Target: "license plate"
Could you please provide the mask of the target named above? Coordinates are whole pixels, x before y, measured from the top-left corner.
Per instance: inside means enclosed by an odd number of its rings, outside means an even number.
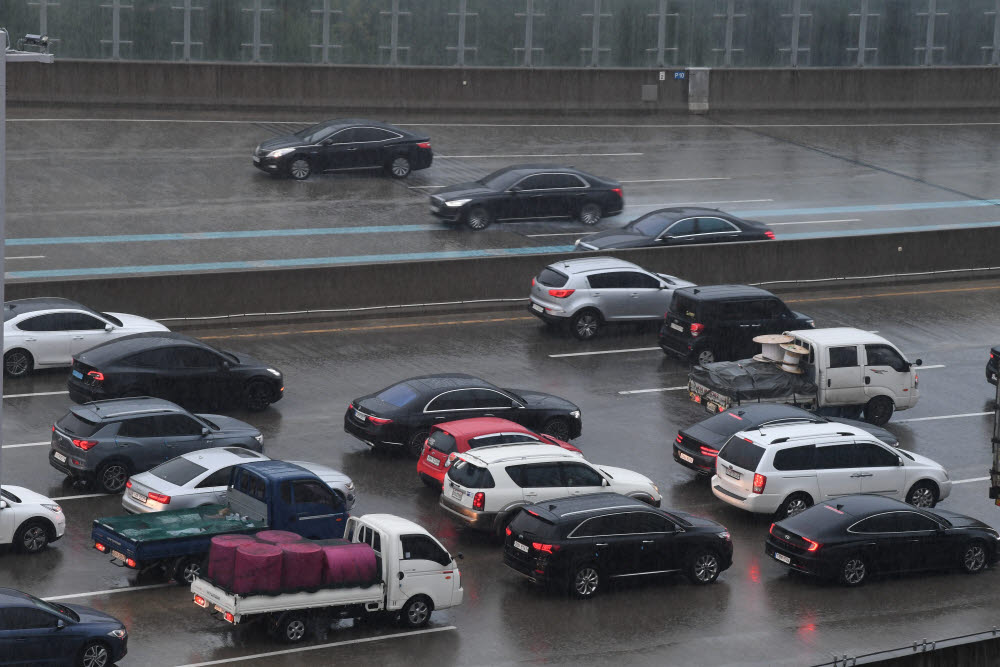
[[[65,455],[58,452],[54,452],[54,458],[62,463],[64,463],[67,461],[67,457]]]
[[[689,463],[694,463],[694,458],[682,452],[678,452],[678,455],[680,459]]]
[[[682,332],[684,331],[684,327],[681,325],[677,323],[671,323],[669,328]]]
[[[711,412],[721,412],[722,408],[718,404],[709,401],[705,403],[706,409]]]
[[[358,420],[364,422],[366,418],[365,415],[356,409],[355,409],[354,413],[354,417]]]
[[[464,492],[460,489],[453,489],[452,492],[452,498],[456,500],[461,500],[464,496]]]
[[[736,480],[741,480],[742,474],[736,471],[732,470],[728,468],[725,468],[725,474]]]
[[[426,461],[431,464],[436,466],[440,465],[440,460],[437,458],[429,455],[426,457]]]
[[[776,552],[774,555],[775,559],[786,564],[791,564],[791,558],[780,553]]]
[[[216,604],[217,605],[213,605],[214,610],[220,613],[225,613],[225,611],[220,605]]]
[[[137,492],[130,490],[129,493],[130,497],[140,502],[145,503],[147,502],[147,497]]]
[[[541,306],[537,304],[532,304],[532,309],[536,311],[537,312],[543,312],[544,308]]]
[[[124,562],[126,561],[126,556],[120,552],[113,550],[109,552],[113,558]]]
[[[83,379],[83,375],[80,371],[76,370],[72,370],[72,376],[78,379]]]
[[[514,547],[519,550],[526,553],[530,551],[528,546],[517,541],[514,541]]]
[[[998,375],[996,373],[992,373],[991,376],[991,380],[995,381],[998,379]]]
[[[261,159],[259,156],[253,156],[253,162],[255,163],[259,163]]]

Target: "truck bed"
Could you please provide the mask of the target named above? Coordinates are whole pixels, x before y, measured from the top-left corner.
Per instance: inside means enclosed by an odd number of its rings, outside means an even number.
[[[709,412],[719,412],[744,402],[772,402],[791,403],[805,406],[812,405],[816,399],[817,388],[812,379],[813,368],[807,366],[803,374],[787,373],[774,364],[747,359],[734,362],[720,362],[694,367],[689,374],[688,392],[692,400],[703,405]]]
[[[368,587],[326,588],[310,592],[240,595],[228,592],[205,579],[196,579],[191,586],[192,595],[203,597],[209,610],[232,614],[234,623],[239,623],[242,617],[286,611],[353,605],[381,605],[385,595],[383,582]]]

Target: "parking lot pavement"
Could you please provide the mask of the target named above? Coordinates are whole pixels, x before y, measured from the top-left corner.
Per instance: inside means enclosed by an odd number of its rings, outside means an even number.
[[[462,552],[463,606],[434,615],[429,634],[403,635],[396,626],[342,621],[295,652],[260,657],[253,665],[296,665],[307,659],[327,663],[357,659],[389,665],[546,663],[596,665],[615,660],[633,664],[813,664],[847,653],[854,655],[988,628],[995,624],[996,568],[974,578],[956,572],[881,579],[851,590],[791,575],[763,555],[763,539],[771,519],[750,517],[715,500],[706,484],[672,461],[669,447],[678,429],[706,416],[678,387],[686,383],[686,367],[655,350],[655,328],[625,326],[583,345],[518,312],[499,312],[468,317],[446,316],[191,330],[222,347],[246,351],[284,370],[287,397],[261,414],[233,414],[262,428],[269,456],[318,461],[347,472],[359,486],[356,513],[392,512],[414,519],[440,537],[452,553]],[[736,562],[713,586],[695,587],[679,576],[622,584],[590,601],[580,602],[537,590],[503,566],[496,541],[458,530],[439,511],[434,494],[418,481],[412,460],[375,454],[342,431],[342,415],[351,399],[409,376],[442,371],[468,371],[503,386],[539,389],[568,398],[582,407],[584,432],[576,442],[591,461],[642,471],[660,485],[665,505],[710,517],[732,530]],[[67,515],[68,536],[37,557],[0,552],[0,580],[43,597],[86,594],[69,601],[101,608],[123,619],[131,631],[127,664],[169,666],[248,657],[284,649],[250,626],[231,628],[195,607],[183,587],[162,587],[162,580],[113,567],[89,543],[90,521],[120,512],[120,499],[64,483],[46,459],[49,427],[67,408],[63,372],[44,372],[27,381],[6,381],[2,480],[58,497]],[[1000,511],[987,497],[986,477],[990,464],[991,388],[982,372],[997,329],[996,301],[1000,280],[975,281],[781,293],[793,308],[815,317],[818,326],[845,325],[874,330],[898,344],[910,359],[922,357],[919,406],[895,415],[888,426],[906,447],[942,463],[958,483],[942,506],[1000,526]],[[610,354],[553,356],[599,350]]]

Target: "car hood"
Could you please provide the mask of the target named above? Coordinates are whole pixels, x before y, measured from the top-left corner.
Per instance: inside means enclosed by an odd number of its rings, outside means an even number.
[[[216,433],[221,435],[246,434],[260,434],[259,429],[247,423],[237,419],[223,415],[198,413],[197,416],[213,423],[221,429]]]
[[[724,526],[715,521],[681,511],[670,509],[666,510],[667,512],[687,522],[693,526],[716,529],[720,531],[727,530]]]
[[[560,397],[545,393],[531,390],[513,389],[505,390],[523,398],[528,408],[541,409],[552,409],[572,411],[580,409],[576,405]]]
[[[899,451],[904,452],[914,459],[913,461],[909,460],[906,456],[902,457],[907,464],[911,465],[917,465],[929,467],[934,469],[943,470],[943,468],[940,464],[933,460],[908,450],[899,449]]]
[[[260,150],[266,152],[288,147],[294,147],[306,145],[301,138],[294,135],[285,135],[287,136],[276,137],[262,142],[258,145]]]
[[[122,322],[124,328],[131,330],[140,331],[167,331],[170,329],[156,321],[139,316],[121,313],[110,312],[106,314],[113,316]]]
[[[345,487],[351,483],[351,478],[345,474],[339,471],[324,465],[305,461],[297,461],[289,460],[287,462],[301,467],[311,472],[319,477],[325,482],[329,484],[337,484],[345,486]]]
[[[936,508],[931,512],[948,520],[955,528],[971,528],[994,529],[985,523],[976,519],[952,511]]]
[[[897,446],[898,442],[898,438],[891,432],[883,428],[866,422],[836,417],[827,417],[830,421],[856,427],[865,431],[877,438],[881,441],[892,446]]]
[[[464,198],[470,198],[494,194],[494,191],[477,182],[465,182],[437,190],[433,195],[445,201]]]
[[[15,486],[4,484],[2,488],[17,497],[25,504],[57,504],[54,500],[24,487]]]
[[[598,249],[641,247],[654,243],[651,238],[644,235],[626,230],[610,230],[581,238],[580,241]]]
[[[646,485],[650,486],[654,483],[649,478],[639,473],[630,470],[608,466],[595,464],[597,468],[604,472],[613,478],[613,484],[616,486],[629,485],[642,486]]]
[[[245,369],[254,368],[267,369],[265,368],[273,367],[247,354],[230,350],[225,350],[223,351],[234,356],[237,360],[241,368]],[[274,379],[281,379],[276,377],[269,373],[267,374]]]
[[[72,604],[66,604],[62,606],[67,607],[76,613],[80,618],[80,623],[106,623],[124,627],[124,624],[116,618],[106,613],[89,607]]]

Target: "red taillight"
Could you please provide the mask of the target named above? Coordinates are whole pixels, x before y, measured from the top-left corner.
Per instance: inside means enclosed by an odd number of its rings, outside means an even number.
[[[125,562],[126,566],[133,568],[133,569],[137,567],[136,561],[135,560],[131,558],[127,558]]]
[[[774,530],[775,524],[773,521],[770,526],[769,531],[770,534],[774,534]]]
[[[762,475],[756,472],[753,479],[753,485],[752,492],[756,494],[762,494],[765,487],[767,479],[766,476]]]
[[[742,417],[734,413],[728,413],[729,415],[730,416],[737,419],[742,421],[743,419]]]
[[[683,441],[683,436],[679,434],[678,434],[675,439],[675,441],[677,444],[681,444]]]
[[[994,359],[995,357],[994,353],[991,352],[990,355],[990,359]]]
[[[814,552],[818,550],[821,546],[819,543],[804,537],[801,538],[809,544],[807,551],[810,552]]]
[[[559,550],[561,545],[555,545],[533,542],[532,546],[535,550],[545,552],[551,554]]]
[[[393,419],[374,417],[376,416],[369,416],[368,418],[370,422],[379,425],[387,424],[388,423],[392,423]]]
[[[55,432],[56,428],[54,424],[53,424],[51,428],[52,432]]]
[[[208,602],[201,596],[195,595],[193,599],[194,603],[204,608],[208,608]]]
[[[354,410],[355,408],[353,404],[353,402],[352,401],[349,405],[348,409],[350,410]]]
[[[692,323],[690,326],[690,333],[692,337],[699,337],[704,330],[704,325],[700,323]]]
[[[99,371],[90,371],[86,374],[90,377],[96,382],[102,382],[105,378],[103,373]]]
[[[232,623],[234,623],[234,618],[233,614],[229,612],[225,612],[224,617],[225,621]]]
[[[78,439],[73,439],[72,442],[73,445],[83,450],[88,450],[92,448],[98,444],[98,441],[94,441]]]
[[[153,492],[150,492],[147,494],[149,499],[162,504],[169,504],[171,499],[170,496]]]
[[[557,298],[565,298],[573,294],[576,291],[573,289],[550,289],[548,292],[550,296]]]
[[[107,552],[108,548],[107,546],[102,544],[98,542],[94,544],[94,548],[103,553],[103,552]]]
[[[536,284],[536,279],[534,278],[532,278],[532,286],[533,288]]]
[[[766,238],[773,240],[775,239],[775,235],[773,231],[768,230],[765,233]]]
[[[480,510],[480,511],[484,510],[485,504],[485,492],[477,492],[473,498],[473,509]]]
[[[505,529],[505,533],[508,537],[509,536],[512,534],[512,531],[510,527],[508,525]]]
[[[700,448],[700,452],[702,456],[716,457],[720,450],[713,449],[702,445]]]
[[[616,194],[621,198],[623,197],[623,193],[621,188],[612,188],[611,191]]]
[[[429,142],[421,142],[417,144],[418,149],[419,148],[426,149],[430,149],[431,147],[431,143]]]
[[[132,488],[132,483],[130,479],[126,481],[126,488]]]

